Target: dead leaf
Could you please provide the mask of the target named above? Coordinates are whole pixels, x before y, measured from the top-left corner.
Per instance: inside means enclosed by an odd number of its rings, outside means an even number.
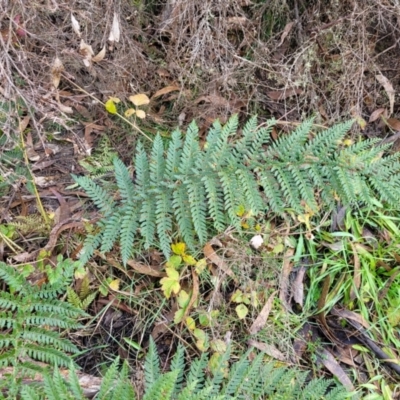
[[[275,346],[261,342],[259,342],[251,339],[247,342],[249,346],[252,346],[260,350],[270,356],[280,361],[284,362],[288,361],[287,360],[283,354],[283,353],[278,350]]]
[[[296,21],[294,21],[287,24],[286,25],[282,33],[278,47],[280,47],[283,43],[286,38],[292,29]]]
[[[117,42],[119,42],[120,38],[120,26],[118,17],[117,13],[114,13],[112,26],[108,40],[112,43]]]
[[[354,387],[350,379],[331,353],[325,349],[319,349],[317,358],[318,362],[324,365],[339,381],[348,391],[353,391]]]
[[[388,78],[381,74],[380,75],[376,75],[376,78],[379,83],[383,86],[387,94],[389,99],[390,109],[390,114],[388,115],[392,115],[393,113],[395,97],[395,91],[391,83],[388,79]]]
[[[388,126],[393,130],[396,131],[400,131],[400,121],[398,119],[394,118],[390,118],[385,121]]]
[[[216,94],[210,94],[212,95],[205,96],[201,96],[195,100],[194,104],[198,104],[203,101],[206,103],[212,103],[214,106],[219,107],[228,107],[229,105],[229,101],[224,98],[223,97]]]
[[[93,62],[97,62],[97,63],[103,60],[105,56],[106,52],[106,47],[104,46],[102,50],[95,56],[92,59]]]
[[[61,111],[67,114],[73,114],[74,112],[72,108],[68,106],[63,105],[59,100],[57,103],[60,110]]]
[[[370,123],[375,121],[385,112],[385,108],[378,108],[380,109],[376,109],[370,116],[369,121]]]
[[[136,116],[141,119],[145,119],[146,118],[146,114],[145,111],[139,109],[137,110],[136,111]]]
[[[269,91],[267,92],[267,96],[272,100],[278,101],[283,100],[289,97],[303,93],[303,90],[299,88],[287,88],[289,89],[285,89],[273,91]]]
[[[85,43],[83,39],[82,38],[80,45],[79,52],[83,57],[83,61],[84,65],[88,68],[90,68],[92,64],[92,59],[94,55],[94,53],[92,47],[86,43]]]
[[[155,277],[160,278],[166,277],[168,275],[164,272],[161,272],[161,271],[152,266],[139,263],[132,260],[127,260],[127,264],[137,272],[146,275]]]
[[[73,30],[78,36],[79,38],[81,37],[80,26],[79,22],[77,20],[71,12],[71,22]]]
[[[61,61],[58,57],[56,57],[53,63],[52,69],[51,72],[52,84],[55,89],[57,89],[59,85],[62,71],[64,71],[64,67]]]
[[[287,297],[289,293],[289,277],[292,270],[292,257],[294,253],[294,248],[289,248],[286,252],[284,256],[281,274],[280,277],[280,289],[279,298],[285,307],[290,310],[291,308],[287,301]]]
[[[178,309],[178,305],[175,301],[172,306],[170,311],[166,314],[163,314],[163,321],[156,323],[151,333],[152,338],[155,340],[161,335],[166,332],[170,331],[169,324],[171,322],[174,320],[175,314]]]
[[[304,286],[303,282],[305,274],[307,269],[303,266],[301,266],[297,273],[296,277],[292,284],[292,293],[294,302],[300,306],[301,308],[303,307],[304,299]]]
[[[237,278],[233,272],[227,265],[216,253],[211,244],[211,242],[209,242],[204,246],[203,251],[204,255],[209,261],[213,263],[221,270],[227,275],[231,277],[234,281],[236,283],[238,282]]]
[[[345,309],[340,309],[337,307],[333,307],[330,314],[340,317],[344,319],[349,319],[355,321],[367,329],[370,329],[370,325],[367,320],[366,320],[359,314],[349,310]]]
[[[277,290],[270,295],[261,311],[255,320],[250,328],[250,334],[254,335],[255,334],[259,332],[265,325],[271,310],[272,309],[273,301],[277,292]]]
[[[169,85],[171,86],[167,86],[157,91],[152,97],[152,99],[159,97],[165,94],[167,94],[174,91],[179,91],[180,89],[180,87],[173,85]]]
[[[139,106],[146,105],[150,103],[150,100],[146,94],[141,93],[129,97],[129,99],[134,105],[138,107]]]

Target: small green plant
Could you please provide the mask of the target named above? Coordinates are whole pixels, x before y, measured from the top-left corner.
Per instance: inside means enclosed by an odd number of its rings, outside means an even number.
[[[121,200],[116,202],[113,196],[88,177],[73,177],[88,194],[103,214],[103,219],[99,222],[100,232],[87,237],[81,257],[85,263],[98,247],[103,252],[108,252],[119,238],[124,264],[132,254],[133,243],[139,234],[144,240],[145,249],[158,244],[168,259],[170,252],[170,246],[176,225],[183,240],[190,248],[194,248],[195,234],[202,244],[207,240],[211,228],[219,232],[231,224],[241,231],[241,218],[237,213],[243,208],[255,217],[269,210],[280,216],[288,211],[302,216],[333,208],[339,200],[344,205],[354,205],[360,202],[377,207],[377,199],[396,205],[400,198],[400,152],[384,158],[382,154],[388,146],[378,146],[376,140],[368,140],[346,147],[343,143],[343,138],[352,125],[352,121],[336,125],[309,138],[312,127],[312,119],[302,123],[292,134],[284,136],[274,143],[270,143],[270,132],[276,121],[270,120],[262,127],[257,126],[256,118],[250,119],[244,127],[242,137],[231,141],[238,131],[238,117],[234,116],[223,126],[217,121],[210,130],[204,148],[200,148],[197,126],[193,121],[184,138],[179,130],[173,131],[167,151],[160,135],[156,136],[151,154],[147,155],[142,145],[138,143],[135,160],[135,180],[133,181],[126,166],[118,158],[114,159],[115,173]]]

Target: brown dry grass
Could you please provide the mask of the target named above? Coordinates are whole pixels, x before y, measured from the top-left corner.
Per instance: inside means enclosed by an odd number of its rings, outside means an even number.
[[[34,108],[32,119],[39,134],[43,132],[43,122],[50,120],[62,123],[68,119],[58,108],[51,85],[51,70],[56,56],[63,62],[64,76],[102,101],[113,95],[125,99],[128,94],[143,92],[151,94],[168,85],[179,85],[181,93],[167,95],[151,103],[155,122],[176,125],[178,116],[186,123],[194,118],[210,120],[237,112],[297,120],[315,113],[320,121],[328,123],[355,114],[367,118],[378,107],[388,107],[387,95],[374,76],[382,72],[398,90],[398,66],[399,6],[393,1],[379,0],[335,2],[298,0],[262,2],[243,0],[216,1],[212,0],[123,1],[113,2],[99,0],[62,2],[58,0],[36,1],[17,0],[13,2],[3,2],[0,24],[3,33],[0,39],[1,53],[0,73],[1,95],[7,100],[19,97]],[[61,100],[73,106],[85,105],[94,120],[104,111],[89,98],[77,96],[76,88],[67,79],[61,79],[60,89],[70,93],[61,93]],[[81,39],[91,46],[95,54],[106,46],[106,58],[89,69],[85,67],[79,49]],[[114,14],[119,18],[121,40],[112,47],[108,39]],[[72,29],[71,14],[80,22],[82,35],[80,39]],[[27,36],[22,37],[15,34],[18,27],[14,20],[18,14]],[[6,124],[4,132],[10,131]]]

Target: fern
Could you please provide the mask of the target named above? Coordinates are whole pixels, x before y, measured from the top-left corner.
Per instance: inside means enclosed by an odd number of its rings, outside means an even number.
[[[73,343],[66,339],[62,338],[59,332],[60,329],[78,329],[81,325],[76,321],[86,314],[82,310],[62,301],[57,298],[59,294],[65,292],[66,287],[71,281],[76,263],[58,257],[58,262],[47,284],[43,284],[41,287],[35,286],[26,280],[27,270],[19,270],[0,261],[0,278],[9,288],[9,292],[0,290],[0,327],[6,328],[0,336],[0,367],[11,367],[13,372],[5,380],[10,398],[18,392],[21,378],[37,373],[44,374],[46,369],[39,362],[54,366],[68,366],[72,363],[70,354],[78,353],[78,349]],[[33,395],[28,391],[27,396]],[[49,390],[54,388],[49,386]]]
[[[173,131],[167,151],[159,134],[155,139],[150,154],[146,154],[142,144],[138,143],[135,159],[135,178],[133,182],[128,170],[119,159],[114,159],[114,168],[121,199],[115,202],[105,190],[88,177],[74,177],[77,183],[81,185],[99,208],[104,217],[99,223],[100,232],[85,242],[83,261],[87,261],[98,246],[104,252],[110,250],[116,241],[120,241],[122,257],[125,264],[131,254],[136,239],[143,238],[145,249],[157,244],[168,258],[176,223],[180,237],[192,248],[197,238],[203,244],[210,236],[210,228],[220,231],[233,224],[240,232],[241,220],[237,210],[242,208],[256,217],[269,210],[281,216],[289,209],[299,214],[311,210],[316,213],[323,209],[332,209],[338,200],[344,205],[353,206],[360,202],[371,206],[376,198],[396,206],[400,198],[400,153],[386,157],[381,156],[388,146],[379,146],[375,140],[368,140],[346,147],[341,144],[353,121],[336,125],[311,137],[312,120],[305,121],[291,134],[283,136],[274,143],[270,143],[270,132],[275,123],[272,119],[263,127],[257,127],[257,120],[253,117],[244,125],[242,137],[234,141],[238,127],[238,116],[233,116],[223,127],[217,120],[209,131],[204,148],[200,149],[197,124],[191,123],[185,136],[178,130]]]
[[[255,350],[251,349],[227,369],[228,361],[230,357],[229,349],[220,356],[218,366],[214,369],[215,373],[211,377],[207,373],[207,354],[202,354],[201,358],[193,361],[187,372],[184,366],[184,353],[183,348],[179,346],[172,362],[170,371],[162,374],[158,370],[154,374],[154,365],[159,365],[158,357],[155,353],[155,344],[151,338],[145,365],[146,385],[144,400],[150,400],[162,398],[166,400],[171,399],[193,400],[198,399],[219,399],[223,400],[234,399],[252,399],[257,400],[262,398],[275,399],[308,400],[322,398],[329,400],[334,400],[345,397],[346,391],[331,380],[319,379],[312,379],[306,384],[308,373],[282,367],[277,367],[272,363],[263,362],[264,353],[259,353],[250,364],[249,355]],[[181,386],[181,378],[185,384]]]

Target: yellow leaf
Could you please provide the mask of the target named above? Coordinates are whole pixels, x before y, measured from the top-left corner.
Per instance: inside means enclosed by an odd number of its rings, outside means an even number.
[[[82,266],[79,267],[79,268],[75,270],[74,275],[75,279],[83,279],[87,274],[87,273],[86,269]]]
[[[121,279],[116,279],[112,280],[109,284],[109,287],[113,290],[119,290],[120,280]]]
[[[114,101],[113,101],[111,97],[105,104],[105,109],[111,114],[117,114],[117,109]]]
[[[128,99],[136,106],[146,105],[150,103],[150,100],[147,95],[143,94],[139,94],[128,97],[130,98]]]
[[[309,230],[311,229],[310,224],[310,214],[306,213],[308,214],[304,214],[298,215],[298,217],[297,218],[299,222],[304,223]]]
[[[197,327],[196,326],[194,319],[191,317],[187,317],[186,320],[186,324],[187,328],[191,331],[195,331],[193,330]]]
[[[146,114],[145,111],[138,109],[136,112],[137,117],[141,119],[145,119],[146,118]]]
[[[125,117],[129,117],[137,112],[136,111],[136,110],[132,108],[129,109],[124,112]]]
[[[180,255],[184,255],[185,253],[186,248],[186,244],[182,242],[179,242],[175,244],[171,244],[171,248],[174,254]]]
[[[203,258],[203,259],[198,260],[195,265],[195,272],[199,275],[204,271],[207,265],[206,259]]]
[[[183,261],[187,264],[192,266],[196,265],[196,260],[194,259],[195,258],[189,255],[185,254],[183,256]]]
[[[242,224],[241,225],[243,229],[249,229],[250,227],[248,223],[244,221],[240,223]]]
[[[160,281],[161,285],[162,285],[161,288],[164,293],[165,297],[168,299],[171,297],[172,293],[176,294],[179,292],[180,288],[180,282],[179,284],[180,277],[178,272],[173,268],[169,267],[167,268],[166,269],[167,277],[162,278]]]
[[[227,346],[225,342],[223,340],[219,339],[214,339],[216,340],[211,341],[211,349],[215,352],[222,354],[226,352],[227,348]]]
[[[208,350],[207,349],[209,348],[208,337],[208,336],[203,330],[199,329],[195,328],[197,329],[194,329],[193,333],[197,340],[196,345],[199,350],[203,352]]]
[[[343,139],[343,145],[347,146],[351,146],[353,144],[353,140],[349,139],[345,139],[344,141]]]
[[[236,210],[236,212],[237,216],[242,217],[245,213],[245,207],[243,205],[239,205]]]

